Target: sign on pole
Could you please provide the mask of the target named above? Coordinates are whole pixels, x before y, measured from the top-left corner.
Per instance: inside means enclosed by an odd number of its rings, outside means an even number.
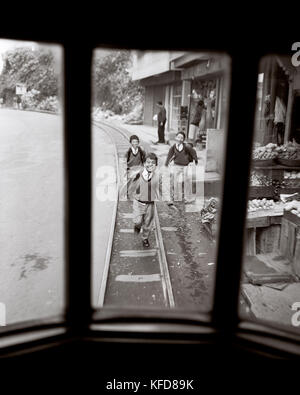
[[[27,91],[27,89],[25,84],[17,84],[16,87],[16,95],[24,95]]]

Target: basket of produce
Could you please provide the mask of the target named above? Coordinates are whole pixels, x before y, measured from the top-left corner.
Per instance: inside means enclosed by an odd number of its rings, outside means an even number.
[[[270,210],[274,209],[275,204],[273,199],[269,200],[268,200],[265,198],[261,199],[256,199],[248,200],[248,212],[250,212],[262,210]]]
[[[276,150],[278,154],[276,161],[278,164],[289,167],[300,167],[300,145],[294,142],[289,142],[285,144],[280,146],[276,148]]]
[[[275,160],[278,156],[278,152],[276,151],[277,145],[272,143],[270,143],[265,146],[260,146],[255,148],[252,152],[252,161],[254,167],[261,167],[272,166],[276,164]]]

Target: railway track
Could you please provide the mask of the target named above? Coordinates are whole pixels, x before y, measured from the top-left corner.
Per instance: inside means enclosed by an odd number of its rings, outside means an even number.
[[[114,205],[112,223],[109,233],[109,241],[107,249],[103,273],[98,299],[98,306],[109,305],[132,307],[175,307],[172,287],[160,223],[158,211],[155,202],[155,215],[154,228],[149,240],[151,244],[149,248],[142,247],[141,238],[133,233],[132,208],[132,202],[124,199],[120,198],[120,189],[122,181],[121,162],[129,146],[129,139],[130,133],[124,129],[112,125],[104,121],[94,121],[93,124],[96,130],[104,132],[110,139],[114,147],[115,154],[117,189],[117,198]]]

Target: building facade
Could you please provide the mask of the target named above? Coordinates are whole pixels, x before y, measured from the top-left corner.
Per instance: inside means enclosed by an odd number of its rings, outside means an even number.
[[[201,125],[203,130],[212,129],[223,129],[226,115],[226,107],[228,90],[229,58],[224,55],[190,52],[168,52],[156,51],[151,52],[135,51],[133,59],[132,78],[139,81],[145,88],[144,124],[156,127],[156,122],[153,118],[157,111],[156,102],[162,100],[167,112],[167,121],[166,128],[169,132],[183,130],[188,134],[190,122],[194,115],[196,104],[202,98],[206,106],[205,117]],[[183,112],[187,116],[182,117]]]
[[[299,116],[300,110],[300,67],[293,67],[290,57],[278,56],[267,56],[261,60],[259,73],[257,97],[257,108],[255,128],[255,141],[262,145],[270,143],[278,143],[276,124],[282,123],[282,139],[281,143],[286,143],[294,140],[300,144],[300,120]]]

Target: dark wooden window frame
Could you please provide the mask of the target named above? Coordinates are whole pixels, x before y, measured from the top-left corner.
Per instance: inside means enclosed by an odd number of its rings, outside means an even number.
[[[300,355],[299,336],[267,322],[247,322],[240,319],[238,313],[244,230],[254,122],[258,67],[260,58],[267,53],[287,53],[290,48],[290,41],[274,45],[261,41],[260,45],[246,51],[221,42],[217,45],[208,39],[205,44],[207,48],[191,48],[197,50],[225,51],[231,58],[231,77],[226,152],[223,191],[222,214],[220,223],[213,310],[211,314],[197,314],[193,312],[164,311],[164,317],[160,316],[159,311],[150,311],[142,312],[115,308],[95,310],[91,307],[91,224],[92,217],[91,204],[91,94],[91,66],[93,50],[102,43],[92,39],[78,49],[78,45],[70,39],[27,34],[23,39],[32,41],[49,42],[63,46],[64,58],[65,95],[64,99],[65,131],[64,137],[65,149],[65,213],[66,225],[65,229],[66,261],[66,314],[62,317],[55,317],[48,320],[38,320],[0,328],[0,343],[11,338],[11,344],[3,349],[3,353],[20,348],[29,350],[32,346],[49,345],[79,337],[101,341],[106,338],[121,338],[126,341],[132,338],[151,341],[157,339],[179,342],[183,340],[190,342],[198,342],[233,341],[250,348],[277,353],[283,352],[289,355]],[[149,49],[170,49],[167,44],[154,48],[145,41],[143,48],[135,44],[133,39],[131,48]],[[42,334],[38,340],[24,340],[24,334]],[[147,323],[157,324],[157,332],[147,330]],[[56,334],[42,336],[47,330],[64,330]],[[140,331],[131,327],[132,323],[140,325]],[[9,39],[20,39],[18,35],[10,34]],[[114,47],[125,47],[121,42],[115,42]],[[237,199],[233,199],[233,192],[238,188]]]

